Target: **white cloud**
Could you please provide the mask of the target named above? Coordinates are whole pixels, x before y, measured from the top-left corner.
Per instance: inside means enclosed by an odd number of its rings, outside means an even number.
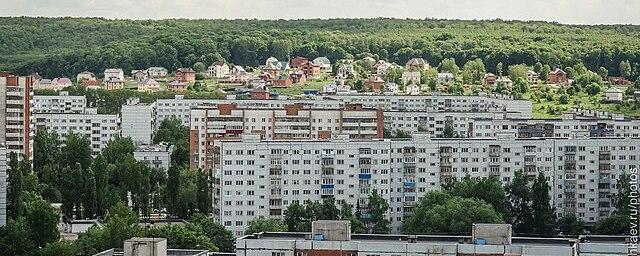
[[[544,0],[320,0],[150,0],[0,0],[0,16],[97,16],[111,18],[151,19],[168,18],[223,18],[227,19],[244,18],[274,19],[326,18],[371,17],[421,18],[473,19],[506,19],[555,21],[563,23],[592,24],[611,24],[615,23],[632,24],[640,24],[640,1],[632,0],[558,0],[554,1]]]

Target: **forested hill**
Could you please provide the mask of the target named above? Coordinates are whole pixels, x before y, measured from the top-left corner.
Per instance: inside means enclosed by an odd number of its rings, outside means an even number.
[[[452,57],[461,65],[476,57],[482,58],[488,71],[494,71],[497,63],[502,62],[505,66],[522,63],[532,65],[538,61],[553,67],[571,65],[580,60],[591,70],[596,70],[601,66],[606,67],[611,75],[617,75],[619,62],[627,59],[637,68],[640,62],[640,26],[621,25],[601,26],[578,26],[539,22],[425,20],[372,19],[299,20],[295,21],[229,20],[110,20],[99,18],[57,18],[1,17],[0,22],[0,70],[8,70],[20,74],[38,72],[47,77],[66,75],[70,77],[84,70],[101,73],[106,67],[120,67],[127,71],[152,66],[163,66],[171,70],[180,67],[192,66],[195,62],[211,63],[215,60],[223,59],[234,64],[256,66],[272,55],[280,59],[296,56],[314,57],[327,56],[332,60],[370,55],[402,64],[411,57],[422,56],[434,65],[442,59]]]

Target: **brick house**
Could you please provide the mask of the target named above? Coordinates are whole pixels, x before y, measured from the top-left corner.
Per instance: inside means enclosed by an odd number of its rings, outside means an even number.
[[[630,83],[630,81],[629,81],[623,77],[608,77],[608,82],[609,80],[610,85],[616,85],[620,86],[629,85]]]
[[[177,81],[189,83],[187,82],[194,82],[196,73],[193,69],[189,68],[179,68],[175,73],[174,77]]]
[[[299,69],[304,73],[306,77],[311,78],[316,78],[320,76],[321,74],[321,66],[309,61],[307,61],[300,65]]]
[[[377,93],[381,92],[385,83],[385,81],[378,76],[376,75],[369,75],[369,76],[364,82],[364,87],[366,91],[372,91]]]
[[[288,87],[292,86],[293,82],[290,76],[279,76],[271,81],[272,83],[272,87],[277,88],[288,88]]]
[[[310,61],[306,58],[302,57],[296,57],[290,60],[290,68],[295,69],[297,69],[302,65]]]
[[[303,72],[299,71],[298,72],[294,72],[289,75],[294,84],[305,84],[307,80],[307,77]]]
[[[562,69],[556,68],[556,69],[550,72],[548,76],[548,83],[551,84],[558,84],[567,83],[568,81],[566,74]]]
[[[183,82],[176,80],[174,81],[173,81],[167,85],[167,89],[170,91],[177,92],[183,92],[187,90],[187,84]]]
[[[483,78],[484,85],[494,85],[497,79],[496,75],[492,73],[486,73]]]
[[[262,87],[257,87],[250,92],[250,98],[253,100],[269,100],[270,98],[270,94],[269,90]]]

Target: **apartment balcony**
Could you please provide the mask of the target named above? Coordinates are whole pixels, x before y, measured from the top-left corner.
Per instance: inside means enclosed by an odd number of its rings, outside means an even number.
[[[453,153],[452,155],[452,152],[448,151],[441,151],[440,153],[440,157],[443,158],[448,158],[452,157]]]
[[[416,166],[415,160],[414,162],[404,162],[403,165],[405,168],[415,168]]]
[[[271,194],[267,197],[269,197],[269,200],[282,200],[282,194]]]
[[[565,188],[564,191],[566,193],[571,193],[575,194],[577,191],[575,188]]]
[[[500,151],[490,151],[489,154],[490,157],[500,157],[501,153]]]
[[[358,178],[361,180],[370,180],[372,176],[371,175],[370,173],[360,173],[359,175],[358,173]]]
[[[452,166],[452,162],[446,161],[441,161],[440,164],[440,166],[446,167],[450,167]]]
[[[360,163],[359,166],[360,169],[370,169],[372,168],[372,164],[370,163]]]
[[[599,197],[598,200],[598,202],[611,202],[611,198],[607,197]]]

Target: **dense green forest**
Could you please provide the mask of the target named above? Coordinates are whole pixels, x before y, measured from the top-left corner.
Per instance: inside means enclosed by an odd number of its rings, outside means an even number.
[[[145,68],[151,66],[163,66],[171,70],[184,66],[191,66],[196,62],[210,63],[222,59],[234,64],[256,66],[272,55],[280,59],[296,56],[316,57],[325,56],[332,60],[370,56],[402,63],[413,57],[423,57],[433,64],[437,64],[444,58],[454,58],[459,66],[476,58],[482,59],[488,72],[495,72],[496,63],[502,62],[504,66],[523,63],[529,65],[539,62],[555,67],[572,66],[580,61],[592,71],[604,66],[611,75],[619,75],[619,62],[627,59],[636,71],[640,62],[640,26],[622,25],[603,25],[599,26],[567,25],[545,22],[432,20],[362,19],[306,20],[186,20],[111,20],[100,18],[59,18],[1,17],[0,22],[0,70],[8,70],[20,74],[38,72],[47,77],[66,75],[71,76],[84,70],[101,73],[106,67],[120,67],[126,70]]]

